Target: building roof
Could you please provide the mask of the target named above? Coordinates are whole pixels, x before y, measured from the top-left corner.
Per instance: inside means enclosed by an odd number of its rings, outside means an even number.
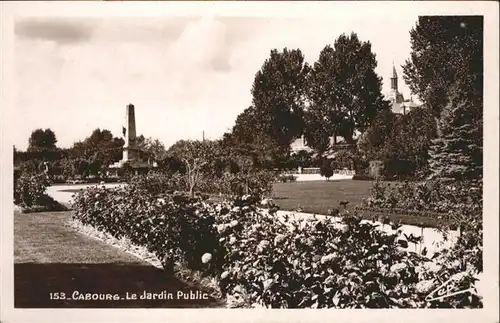
[[[392,78],[398,78],[398,77],[394,64],[393,65],[393,73],[391,74],[393,74]]]

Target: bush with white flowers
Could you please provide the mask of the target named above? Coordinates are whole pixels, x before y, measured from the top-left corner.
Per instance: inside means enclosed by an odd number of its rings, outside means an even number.
[[[363,221],[354,213],[342,212],[342,226],[329,220],[309,218],[297,220],[291,217],[287,222],[275,215],[270,207],[269,211],[260,210],[260,196],[247,195],[228,201],[215,203],[174,193],[163,195],[164,203],[159,203],[156,195],[135,186],[113,189],[93,188],[77,193],[74,199],[74,219],[106,231],[118,238],[125,236],[135,244],[145,246],[167,265],[176,262],[191,269],[203,271],[219,282],[219,292],[234,306],[280,308],[412,308],[438,307],[475,308],[482,306],[480,298],[473,295],[461,295],[427,302],[426,296],[452,275],[463,272],[464,262],[457,261],[457,249],[446,250],[430,259],[399,247],[404,243],[397,233],[386,233],[376,225]],[[468,288],[475,283],[475,263],[466,263],[471,270],[455,284],[457,288]]]

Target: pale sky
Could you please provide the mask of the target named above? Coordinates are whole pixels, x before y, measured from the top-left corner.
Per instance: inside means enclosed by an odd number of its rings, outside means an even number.
[[[201,139],[203,129],[208,140],[218,138],[233,126],[237,115],[251,104],[251,88],[255,74],[261,67],[272,48],[300,48],[309,64],[315,62],[324,46],[332,43],[342,33],[356,32],[362,41],[370,41],[378,61],[377,74],[383,78],[383,92],[388,92],[393,60],[399,75],[399,88],[406,98],[411,94],[403,79],[401,66],[410,54],[410,30],[418,19],[417,14],[409,13],[397,16],[342,14],[327,18],[211,17],[194,16],[190,17],[90,18],[18,18],[15,25],[16,130],[13,134],[14,145],[20,149],[26,149],[31,131],[37,128],[50,128],[55,131],[59,146],[67,147],[77,140],[85,139],[95,127],[110,129],[116,137],[121,135],[121,127],[124,122],[126,104],[131,103],[136,106],[137,134],[159,138],[167,147],[180,139]]]

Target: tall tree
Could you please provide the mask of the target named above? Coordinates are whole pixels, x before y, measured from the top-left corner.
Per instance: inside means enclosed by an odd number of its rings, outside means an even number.
[[[430,110],[423,106],[414,108],[406,115],[402,117],[402,122],[400,127],[395,127],[391,136],[390,140],[398,149],[401,159],[410,162],[413,167],[411,168],[421,171],[426,171],[427,166],[428,154],[429,148],[431,144],[431,140],[435,138],[437,131],[433,116]]]
[[[320,151],[328,149],[330,145],[329,137],[337,135],[344,137],[347,143],[354,144],[354,135],[356,130],[363,132],[368,127],[379,111],[389,109],[389,103],[383,99],[381,91],[382,86],[381,79],[375,72],[377,64],[375,55],[371,50],[371,43],[360,40],[355,32],[348,35],[342,34],[335,41],[333,46],[327,45],[321,52],[318,60],[314,65],[309,78],[309,89],[308,93],[310,104],[306,113],[306,129],[305,133],[308,143],[314,148]]]
[[[427,172],[428,164],[428,153],[431,141],[436,135],[436,126],[432,113],[425,107],[415,107],[406,115],[396,115],[389,111],[385,111],[380,113],[365,133],[363,134],[358,142],[358,147],[363,156],[369,160],[383,160],[386,164],[386,171],[393,175],[411,175],[420,177]]]
[[[47,150],[56,149],[56,145],[57,141],[55,133],[49,128],[45,129],[37,129],[32,132],[29,141],[28,151],[32,151]]]
[[[167,151],[163,143],[159,139],[155,139],[151,137],[146,138],[142,135],[137,137],[137,146],[142,152],[146,154],[148,158],[151,158],[156,161],[162,161],[166,156]]]
[[[435,117],[439,117],[448,100],[448,90],[455,83],[459,83],[462,91],[467,93],[470,97],[470,108],[474,108],[478,118],[482,120],[483,92],[483,16],[420,16],[416,25],[410,32],[411,47],[412,51],[410,57],[403,66],[403,76],[413,93],[417,94],[422,101],[433,110]]]
[[[285,145],[281,145],[276,138],[271,135],[262,128],[262,124],[254,106],[250,106],[241,113],[237,118],[231,133],[226,135],[224,142],[225,147],[231,146],[238,150],[239,154],[252,158],[255,166],[268,167],[274,166],[275,162],[280,156],[287,155],[290,147]]]
[[[100,129],[98,128],[93,131],[89,137],[82,141],[76,142],[73,145],[70,149],[70,156],[73,158],[84,159],[93,164],[97,169],[97,165],[104,167],[109,165],[121,159],[122,157],[122,148],[124,144],[124,140],[122,138],[114,137],[110,131],[106,129]]]
[[[276,49],[271,50],[269,58],[265,60],[260,70],[256,74],[251,92],[253,97],[253,105],[252,116],[257,124],[257,128],[253,128],[254,132],[258,131],[267,136],[277,143],[278,146],[284,149],[288,149],[291,142],[303,133],[303,112],[305,101],[305,94],[309,67],[304,61],[304,57],[302,53],[299,49],[290,50],[285,48],[280,52]]]
[[[412,52],[410,58],[403,67],[404,71],[404,78],[410,87],[431,110],[437,122],[439,137],[432,149],[431,159],[430,163],[433,176],[437,178],[441,174],[446,177],[453,176],[464,177],[475,176],[482,163],[482,156],[473,157],[473,150],[482,150],[483,127],[483,16],[421,16],[416,25],[410,32]],[[456,158],[466,160],[472,158],[470,167],[464,165],[460,166]],[[457,142],[472,144],[470,151],[466,152]],[[457,117],[457,113],[463,114],[460,123],[451,120]],[[457,129],[452,130],[447,124],[456,125]],[[451,144],[452,137],[458,144]],[[476,133],[471,139],[470,133]],[[452,152],[452,148],[457,150]],[[450,163],[447,167],[446,162]]]
[[[397,122],[397,116],[389,110],[385,110],[379,112],[368,129],[362,134],[358,141],[358,147],[360,152],[367,158],[371,160],[381,159],[385,159],[384,153],[385,147],[390,140],[394,133],[395,126]]]
[[[481,134],[472,122],[473,118],[474,110],[470,108],[472,99],[462,92],[459,85],[451,88],[448,103],[443,110],[438,125],[438,138],[434,140],[430,150],[430,162],[431,178],[444,179],[477,179],[482,177],[482,146],[477,144],[477,139]]]

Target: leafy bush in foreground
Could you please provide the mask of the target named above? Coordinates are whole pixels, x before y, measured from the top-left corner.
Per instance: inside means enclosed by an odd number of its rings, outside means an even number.
[[[218,238],[213,226],[215,220],[203,201],[176,194],[166,195],[160,199],[144,190],[133,186],[122,187],[111,189],[100,188],[96,186],[79,192],[75,195],[73,200],[74,212],[73,216],[82,223],[107,232],[118,238],[127,237],[135,244],[145,246],[159,258],[167,269],[172,270],[174,262],[186,263],[189,268],[199,269],[201,264],[199,260],[204,253],[215,253],[219,247]]]
[[[260,199],[247,195],[237,198],[230,202],[210,203],[200,198],[188,198],[182,195],[170,194],[161,199],[135,187],[120,188],[111,190],[95,187],[78,193],[74,198],[75,219],[118,237],[126,236],[135,244],[145,246],[162,261],[166,269],[171,271],[173,262],[179,262],[192,269],[200,270],[218,279],[221,291],[234,306],[258,306],[285,308],[313,308],[334,307],[338,308],[481,307],[480,300],[474,297],[452,297],[443,301],[425,302],[425,296],[443,280],[462,271],[461,264],[450,258],[446,252],[432,260],[400,249],[399,233],[386,234],[372,224],[363,222],[356,215],[344,214],[343,224],[330,220],[304,219],[300,221],[277,215],[272,207],[270,212],[261,210],[256,202]],[[479,270],[471,263],[469,279]]]
[[[395,209],[425,212],[433,212],[441,214],[440,224],[445,234],[447,229],[454,227],[458,228],[460,235],[454,247],[447,251],[446,257],[453,260],[464,271],[468,265],[482,273],[483,253],[483,216],[482,212],[483,202],[481,181],[470,180],[466,181],[443,182],[437,180],[418,183],[405,182],[401,185],[384,185],[379,182],[374,183],[370,197],[365,202],[366,206],[390,210]]]
[[[42,175],[33,175],[23,174],[15,181],[14,194],[14,203],[17,205],[29,206],[30,207],[34,205],[39,205],[43,198],[47,195],[46,192],[47,186],[50,184],[46,176]]]
[[[60,211],[68,209],[56,201],[46,193],[47,187],[50,183],[47,177],[42,174],[37,175],[23,174],[14,181],[14,204],[22,208],[23,213],[28,213],[50,211]]]

